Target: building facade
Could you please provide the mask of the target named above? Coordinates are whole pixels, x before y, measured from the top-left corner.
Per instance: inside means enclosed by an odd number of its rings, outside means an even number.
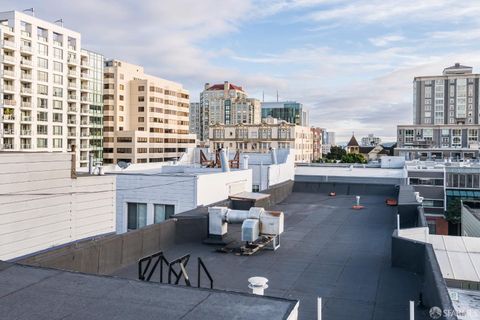
[[[479,153],[480,125],[399,125],[397,128],[397,147],[394,152],[399,156],[403,156],[408,160],[418,159],[423,160],[448,159],[458,160],[463,159],[475,159],[479,157]]]
[[[180,84],[145,74],[143,67],[116,60],[109,60],[105,62],[104,81],[104,163],[118,163],[119,161],[131,163],[142,163],[172,161],[179,159],[187,149],[195,146],[195,135],[189,133],[189,93]]]
[[[307,163],[313,161],[313,135],[310,128],[296,125],[285,122],[270,121],[259,124],[215,125],[210,127],[210,131],[209,138],[211,142],[211,148],[215,150],[223,148],[227,148],[244,152],[269,152],[271,148],[280,149],[295,149],[295,162],[303,162]]]
[[[200,134],[202,126],[201,123],[202,118],[200,104],[199,102],[190,102],[189,125],[189,129],[190,133],[197,135],[197,139],[200,139],[201,135]]]
[[[289,123],[295,124],[301,126],[309,126],[309,112],[307,108],[300,103],[293,101],[287,101],[283,102],[262,102],[261,107],[262,119],[270,117],[285,121]]]
[[[222,84],[205,84],[204,91],[200,93],[200,102],[197,119],[197,123],[190,129],[194,129],[198,139],[204,142],[208,140],[209,134],[209,126],[216,124],[253,124],[257,124],[261,122],[261,108],[259,99],[248,98],[247,93],[240,87],[226,81]]]
[[[472,73],[472,68],[455,63],[455,65],[444,69],[443,74],[438,76],[429,76],[415,77],[413,85],[413,125],[409,126],[402,125],[398,126],[397,135],[398,149],[396,154],[403,155],[408,159],[428,159],[451,158],[455,159],[478,158],[478,147],[480,123],[479,96],[479,81],[480,75]]]
[[[316,161],[322,158],[323,155],[322,150],[323,152],[322,145],[324,133],[324,129],[316,127],[312,127],[311,129],[313,142],[313,161]]]
[[[374,134],[368,134],[368,136],[364,137],[361,138],[361,146],[366,147],[376,146],[380,144],[381,144],[381,138],[379,137],[374,136]]]
[[[2,71],[0,75],[1,88],[0,125],[0,150],[9,151],[60,151],[67,152],[74,144],[77,148],[77,166],[87,166],[90,152],[94,152],[94,158],[98,161],[102,160],[101,146],[102,134],[102,95],[97,92],[102,90],[103,77],[97,77],[103,65],[103,56],[82,49],[80,33],[68,29],[56,24],[48,22],[20,12],[12,11],[0,13],[0,33],[2,57]]]

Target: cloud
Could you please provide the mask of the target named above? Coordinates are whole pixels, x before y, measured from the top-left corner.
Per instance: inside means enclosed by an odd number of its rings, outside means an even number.
[[[382,36],[381,37],[369,38],[369,41],[375,46],[379,47],[383,47],[392,44],[390,43],[401,41],[405,39],[402,35],[390,34]]]

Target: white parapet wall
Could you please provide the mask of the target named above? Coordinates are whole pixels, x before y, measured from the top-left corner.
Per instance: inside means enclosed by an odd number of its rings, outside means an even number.
[[[77,240],[104,234],[115,232],[115,193],[116,185],[114,176],[81,176],[76,179],[71,178],[71,154],[65,153],[0,153],[0,260],[9,260]]]

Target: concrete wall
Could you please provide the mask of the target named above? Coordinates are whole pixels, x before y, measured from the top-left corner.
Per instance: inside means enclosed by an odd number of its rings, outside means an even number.
[[[480,237],[480,209],[473,209],[470,208],[464,204],[461,209],[461,229],[462,227],[461,235],[471,237]],[[473,212],[473,210],[477,211],[476,216]]]
[[[213,174],[198,175],[196,192],[197,196],[197,201],[196,206],[209,205],[226,199],[231,195],[237,194],[241,192],[252,192],[252,169],[246,170],[238,170],[227,172],[220,172]]]
[[[336,192],[337,194],[350,195],[381,195],[387,197],[396,197],[397,191],[396,187],[394,185],[368,184],[346,183],[326,182],[301,182],[295,181],[293,188],[293,192],[302,192],[325,193]]]
[[[71,179],[71,154],[65,153],[1,153],[0,158],[0,260],[7,260],[84,238],[115,232],[115,177],[101,176],[81,176],[76,179]]]
[[[421,290],[423,302],[428,307],[436,306],[444,310],[453,310],[453,305],[449,295],[445,281],[443,277],[432,245],[404,238],[398,237],[395,231],[392,236],[391,257],[391,261],[392,267],[397,267],[418,274],[422,277],[422,286]],[[454,320],[458,318],[455,316],[448,317],[444,315],[438,319]]]

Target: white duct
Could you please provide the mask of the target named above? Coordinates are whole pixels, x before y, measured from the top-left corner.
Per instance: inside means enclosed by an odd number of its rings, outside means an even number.
[[[248,169],[248,164],[249,156],[247,155],[243,155],[243,160],[242,169],[244,169],[244,170]]]
[[[227,151],[225,149],[221,149],[220,154],[220,158],[222,170],[224,172],[229,172],[230,170],[229,164]]]
[[[251,290],[252,288],[252,293],[258,295],[264,295],[264,290],[268,288],[268,279],[263,277],[252,277],[248,279],[249,284],[248,286]]]
[[[272,164],[277,164],[278,162],[277,157],[276,150],[275,148],[271,148],[271,154]]]
[[[89,154],[89,158],[88,165],[89,174],[92,175],[94,170],[93,165],[93,153],[90,152]]]

